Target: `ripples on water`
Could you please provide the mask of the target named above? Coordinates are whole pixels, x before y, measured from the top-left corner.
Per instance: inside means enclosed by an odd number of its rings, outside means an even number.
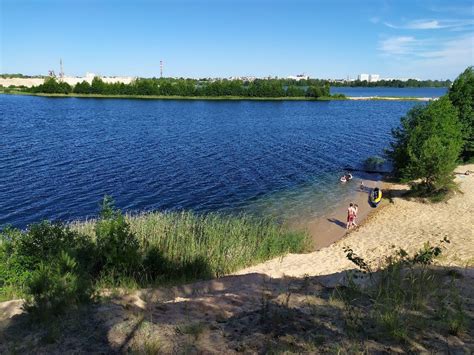
[[[56,98],[0,95],[0,128],[2,135],[0,146],[0,224],[10,223],[20,227],[45,218],[67,220],[90,217],[97,213],[99,200],[106,194],[112,195],[120,208],[127,211],[192,209],[201,212],[212,211],[264,213],[283,219],[304,214],[317,215],[351,192],[352,187],[339,185],[338,179],[343,167],[358,164],[369,156],[380,154],[390,138],[390,131],[414,103],[385,101],[285,102],[228,101],[174,101]]]

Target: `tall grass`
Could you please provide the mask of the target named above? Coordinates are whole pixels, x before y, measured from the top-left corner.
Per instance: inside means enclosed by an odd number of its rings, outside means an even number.
[[[153,212],[134,216],[127,215],[126,219],[131,231],[139,240],[141,252],[145,259],[144,263],[154,277],[172,279],[188,279],[212,277],[218,277],[248,266],[288,253],[298,253],[309,249],[309,237],[302,233],[289,231],[269,218],[257,218],[245,215],[231,216],[213,213],[201,215],[190,212],[162,213]],[[80,222],[71,223],[71,228],[94,239],[95,235],[95,220]]]

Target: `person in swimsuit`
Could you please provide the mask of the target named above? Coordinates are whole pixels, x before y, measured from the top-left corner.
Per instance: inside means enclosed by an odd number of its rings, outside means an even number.
[[[358,205],[356,204],[354,204],[353,211],[353,218],[352,225],[355,227],[359,226],[356,224],[356,220],[358,212]]]
[[[354,219],[354,207],[353,203],[350,203],[349,207],[347,211],[348,213],[347,218],[347,222],[346,229],[350,229],[352,227]]]

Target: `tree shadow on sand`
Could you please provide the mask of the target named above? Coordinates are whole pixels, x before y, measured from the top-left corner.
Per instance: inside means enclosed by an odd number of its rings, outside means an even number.
[[[404,351],[465,352],[474,345],[471,331],[474,312],[474,270],[458,268],[433,268],[434,275],[439,275],[439,289],[452,282],[464,301],[467,330],[454,335],[445,309],[431,309],[436,302],[430,299],[427,308],[420,308],[413,323],[392,324],[395,330],[404,330],[403,337],[399,339],[373,317],[375,306],[363,293],[363,287],[382,278],[382,274],[375,272],[369,277],[355,270],[328,275],[299,278],[288,277],[272,278],[262,274],[239,275],[167,288],[145,289],[123,295],[112,295],[100,302],[72,312],[60,318],[55,336],[48,336],[43,326],[33,324],[26,313],[2,321],[0,352],[33,352],[62,353],[71,351],[111,353],[135,351],[139,353],[217,353],[250,352],[262,353],[279,351],[302,352],[357,351],[379,352]]]

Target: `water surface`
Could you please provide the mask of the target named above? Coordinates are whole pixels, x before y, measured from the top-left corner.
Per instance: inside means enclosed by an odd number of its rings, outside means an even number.
[[[191,209],[200,212],[216,211],[231,212],[243,211],[260,214],[270,214],[283,219],[304,215],[317,216],[352,191],[353,185],[340,186],[338,180],[344,166],[358,164],[369,156],[381,154],[390,138],[390,130],[398,124],[399,118],[417,103],[402,101],[267,102],[255,101],[191,101],[53,98],[0,95],[0,224],[10,223],[21,228],[41,219],[65,220],[80,219],[97,215],[99,200],[106,194],[112,195],[120,208],[127,211]]]

